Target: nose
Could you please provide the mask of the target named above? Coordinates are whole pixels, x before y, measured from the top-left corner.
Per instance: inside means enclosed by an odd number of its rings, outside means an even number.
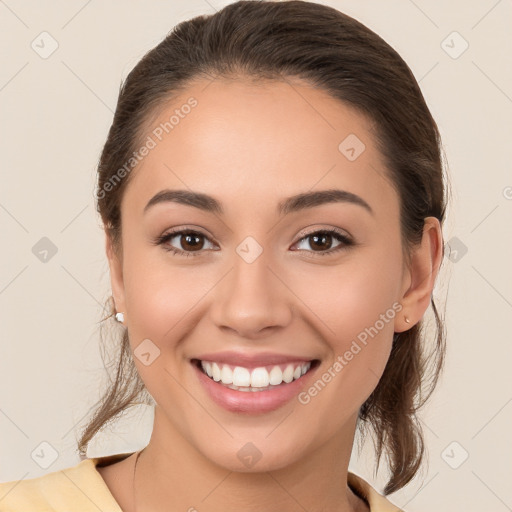
[[[270,266],[264,251],[255,261],[249,263],[238,257],[234,258],[232,267],[230,271],[216,288],[211,308],[211,318],[219,329],[236,334],[241,337],[249,339],[258,339],[288,325],[291,321],[293,309],[293,294],[287,287],[279,271]]]

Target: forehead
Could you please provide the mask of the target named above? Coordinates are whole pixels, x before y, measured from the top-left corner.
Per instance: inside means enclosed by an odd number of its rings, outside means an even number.
[[[210,194],[236,207],[277,203],[284,197],[314,189],[341,188],[361,196],[369,202],[380,203],[383,210],[397,206],[398,199],[390,182],[381,156],[376,146],[370,120],[345,103],[299,80],[274,81],[230,80],[218,78],[213,80],[197,80],[158,110],[146,127],[142,140],[152,147],[133,170],[122,202],[141,212],[151,197],[162,189],[189,189]]]

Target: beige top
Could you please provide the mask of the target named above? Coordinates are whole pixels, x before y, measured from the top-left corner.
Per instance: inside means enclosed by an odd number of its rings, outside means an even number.
[[[0,512],[68,512],[72,511],[89,512],[123,512],[114,498],[96,467],[112,464],[130,456],[132,452],[102,457],[85,459],[75,466],[30,479],[0,483]],[[374,490],[366,481],[349,471],[348,476],[348,483],[351,489],[369,505],[371,512],[403,512]]]

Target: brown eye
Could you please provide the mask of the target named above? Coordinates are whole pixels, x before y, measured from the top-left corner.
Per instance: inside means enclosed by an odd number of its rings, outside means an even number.
[[[200,250],[204,244],[203,236],[199,234],[192,233],[182,234],[176,236],[181,239],[181,247],[185,250],[191,250],[193,251]]]
[[[333,235],[326,233],[317,234],[307,236],[311,240],[310,245],[314,250],[323,250],[330,249],[332,245],[332,241]]]
[[[168,233],[161,236],[156,239],[155,244],[163,246],[165,250],[172,252],[175,254],[186,256],[193,256],[200,255],[205,247],[205,241],[207,241],[213,246],[207,237],[201,233],[188,230],[181,230]]]
[[[316,253],[319,255],[326,255],[334,253],[347,247],[353,245],[352,240],[347,236],[334,230],[321,230],[309,234],[303,237],[298,243],[300,245],[306,242],[309,247],[299,247],[299,250],[306,250],[306,252],[311,252]]]

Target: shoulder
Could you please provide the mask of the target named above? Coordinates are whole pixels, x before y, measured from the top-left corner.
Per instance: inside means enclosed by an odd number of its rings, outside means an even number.
[[[348,475],[348,483],[351,489],[368,503],[371,512],[405,512],[376,491],[372,486],[361,477],[349,472]]]
[[[24,512],[28,510],[40,512],[67,512],[71,510],[113,512],[122,512],[97,470],[96,466],[100,458],[84,459],[75,466],[49,473],[43,476],[0,483],[0,511],[5,512]]]
[[[0,511],[5,512],[26,512],[26,510],[37,510],[37,512],[67,512],[71,509],[95,512],[99,509],[103,512],[123,512],[118,505],[98,471],[97,466],[100,462],[104,465],[126,458],[129,454],[121,454],[106,457],[86,459],[72,467],[50,473],[40,477],[0,483]],[[404,512],[371,487],[369,483],[353,473],[348,473],[348,482],[351,488],[369,504],[371,512]]]

